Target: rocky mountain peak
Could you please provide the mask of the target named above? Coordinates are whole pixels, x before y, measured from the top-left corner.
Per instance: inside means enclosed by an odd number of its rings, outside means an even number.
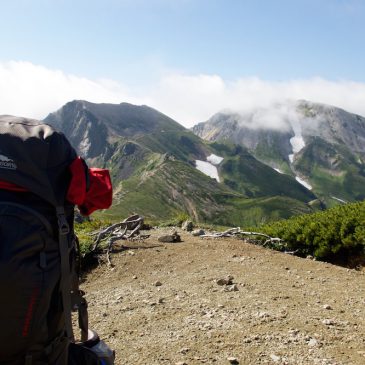
[[[340,198],[347,200],[357,199],[365,195],[365,190],[360,185],[364,182],[365,148],[365,118],[333,106],[303,100],[278,103],[270,107],[260,108],[247,112],[225,112],[217,113],[208,120],[193,127],[193,132],[207,141],[228,142],[245,146],[256,158],[280,172],[292,175],[300,182],[309,189],[313,188],[314,192],[326,195],[330,185],[333,193],[343,194]]]

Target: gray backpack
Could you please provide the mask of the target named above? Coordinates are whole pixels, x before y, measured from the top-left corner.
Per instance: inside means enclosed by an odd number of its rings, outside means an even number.
[[[78,286],[77,261],[78,257],[77,240],[74,234],[73,223],[74,206],[65,200],[70,178],[68,167],[76,157],[76,153],[64,136],[49,126],[33,120],[0,115],[0,182],[8,183],[16,188],[5,189],[0,187],[0,335],[0,364],[17,365],[45,364],[58,365],[65,365],[69,363],[68,355],[70,344],[74,345],[71,317],[71,310],[78,310],[81,339],[86,341],[88,334],[86,303]],[[102,364],[96,359],[84,363]]]

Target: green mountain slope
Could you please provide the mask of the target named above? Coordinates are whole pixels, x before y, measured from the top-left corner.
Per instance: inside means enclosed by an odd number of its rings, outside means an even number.
[[[141,169],[135,171],[134,175],[120,182],[116,189],[113,207],[103,214],[113,219],[117,219],[135,213],[143,214],[149,219],[155,222],[169,219],[181,213],[186,213],[196,221],[224,225],[254,225],[313,211],[307,204],[298,200],[282,196],[278,196],[250,199],[196,170],[193,166],[175,159],[170,155],[151,154]]]
[[[223,182],[234,190],[239,191],[248,197],[279,196],[284,196],[299,200],[304,202],[308,202],[316,198],[314,194],[299,183],[291,176],[285,174],[281,174],[259,161],[250,154],[247,149],[241,146],[230,146],[226,144],[213,143],[211,146],[218,154],[225,157],[220,167],[221,176],[223,177]]]
[[[318,137],[315,137],[309,142],[298,155],[293,164],[296,171],[305,176],[310,176],[312,185],[317,194],[323,198],[329,206],[336,204],[336,198],[347,201],[357,200],[357,201],[365,199],[365,166],[343,145],[329,143]]]

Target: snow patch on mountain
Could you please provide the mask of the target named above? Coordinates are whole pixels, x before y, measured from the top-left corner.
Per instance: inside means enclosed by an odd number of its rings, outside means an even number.
[[[290,118],[290,123],[294,133],[294,137],[290,138],[290,143],[292,147],[292,154],[289,154],[289,161],[292,163],[294,159],[294,155],[299,152],[299,151],[305,147],[305,143],[303,138],[302,135],[302,130],[301,125],[299,121],[299,118]]]
[[[207,161],[214,165],[218,165],[222,162],[224,158],[216,155],[215,154],[211,154],[211,155],[207,157]]]
[[[289,157],[290,162],[293,162],[294,156],[294,154],[298,153],[301,149],[305,147],[305,143],[303,137],[300,135],[296,135],[290,139],[290,144],[291,142],[293,154],[290,154]]]
[[[206,161],[196,160],[196,168],[203,173],[208,176],[217,180],[217,182],[220,182],[217,167],[215,166],[211,163]]]
[[[344,204],[348,203],[347,202],[347,201],[344,200],[336,197],[335,196],[331,196],[331,198]]]
[[[275,168],[274,169],[274,170],[281,174],[284,174],[283,171],[279,170],[281,169]]]
[[[309,190],[312,190],[312,186],[308,183],[302,179],[297,176],[295,178],[298,182],[304,186]]]

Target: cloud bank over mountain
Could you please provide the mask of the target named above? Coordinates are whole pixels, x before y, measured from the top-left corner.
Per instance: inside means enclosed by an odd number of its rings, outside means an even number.
[[[365,83],[348,80],[328,80],[318,77],[307,79],[276,81],[263,80],[258,77],[247,77],[234,80],[225,80],[218,75],[186,75],[180,72],[168,72],[161,76],[159,82],[145,89],[141,85],[137,94],[129,86],[116,81],[104,79],[94,80],[33,64],[29,62],[11,61],[9,62],[0,62],[0,114],[10,114],[38,118],[43,118],[49,113],[59,108],[70,100],[81,99],[99,103],[105,102],[112,103],[129,102],[135,104],[146,104],[157,109],[173,118],[185,126],[190,127],[199,122],[206,120],[220,110],[229,110],[244,113],[259,107],[266,107],[268,111],[268,116],[257,115],[257,123],[264,123],[274,120],[270,114],[270,107],[277,102],[290,99],[304,99],[337,106],[352,112],[365,116]]]

